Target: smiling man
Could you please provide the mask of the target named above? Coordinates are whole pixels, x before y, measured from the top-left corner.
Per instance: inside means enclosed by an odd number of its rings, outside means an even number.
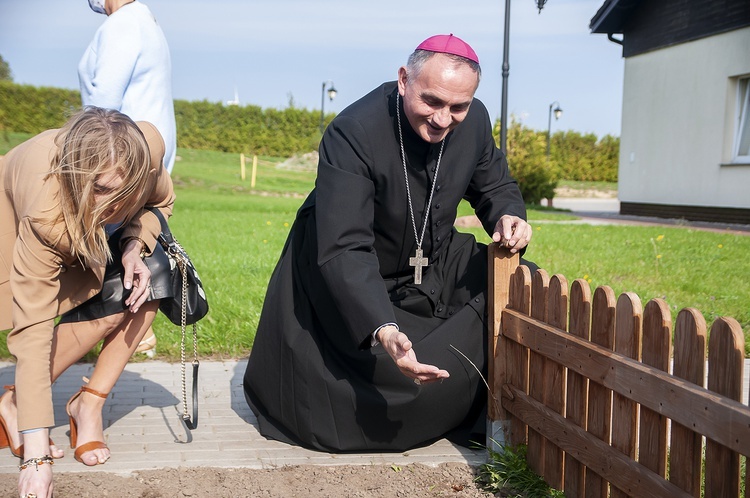
[[[402,450],[446,437],[463,444],[483,440],[486,395],[482,379],[474,366],[485,372],[487,336],[485,298],[487,275],[486,247],[453,227],[461,199],[469,200],[488,234],[515,252],[524,250],[532,235],[519,189],[509,174],[505,158],[495,145],[490,119],[482,103],[473,98],[481,76],[478,56],[468,44],[453,35],[436,35],[422,42],[398,73],[398,81],[383,84],[339,114],[328,127],[321,142],[316,187],[300,209],[270,283],[244,379],[245,396],[259,420],[262,435],[326,451]]]

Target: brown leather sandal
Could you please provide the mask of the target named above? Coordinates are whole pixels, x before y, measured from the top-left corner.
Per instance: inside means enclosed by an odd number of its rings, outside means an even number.
[[[12,454],[17,457],[22,458],[23,456],[23,443],[18,448],[14,448],[11,444],[10,432],[8,429],[5,419],[0,415],[0,448],[4,448],[9,447]],[[7,392],[11,392],[15,390],[15,385],[7,385],[3,387]],[[1,396],[5,396],[5,392],[4,394]]]
[[[108,449],[107,445],[102,441],[92,441],[85,443],[78,447],[77,446],[77,422],[70,412],[70,404],[84,392],[106,399],[108,395],[89,388],[86,386],[82,386],[79,391],[70,398],[66,406],[66,411],[69,417],[70,425],[70,447],[75,449],[74,456],[76,460],[87,465],[82,459],[81,457],[84,453],[98,449]],[[93,466],[101,464],[98,461]]]
[[[19,458],[23,458],[24,450],[24,445],[22,444],[17,448],[12,447],[11,444],[12,440],[5,420],[0,414],[0,449],[8,447],[13,455]],[[6,393],[15,391],[15,385],[6,385],[2,387],[6,390]],[[54,446],[54,443],[50,437],[49,442],[49,446]],[[0,397],[5,396],[4,392]],[[56,459],[60,457],[52,457]]]

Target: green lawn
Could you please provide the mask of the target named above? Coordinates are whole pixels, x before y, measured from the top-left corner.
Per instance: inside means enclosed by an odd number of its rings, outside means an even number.
[[[251,349],[267,283],[299,206],[314,184],[314,173],[280,168],[278,158],[259,158],[255,188],[250,187],[250,168],[253,158],[247,158],[246,180],[240,178],[240,154],[179,149],[173,176],[177,198],[171,225],[175,234],[191,255],[206,286],[211,309],[199,327],[199,352],[202,357],[225,358],[244,358]],[[534,238],[526,256],[552,274],[564,274],[570,284],[575,278],[586,278],[594,289],[598,285],[610,285],[617,294],[634,291],[646,302],[653,297],[664,297],[670,305],[674,318],[682,307],[695,307],[703,312],[709,326],[717,316],[732,316],[742,323],[746,338],[750,338],[750,260],[750,237],[701,231],[680,227],[595,226],[563,223],[575,217],[565,212],[529,209],[529,218],[534,228]],[[159,338],[158,357],[170,360],[179,359],[180,330],[159,315],[154,327]],[[0,133],[0,155],[26,137],[11,133],[7,141]],[[490,239],[479,229],[466,229],[485,242]],[[0,358],[9,358],[4,341],[0,341]],[[471,208],[464,203],[459,210],[460,215],[471,214]]]

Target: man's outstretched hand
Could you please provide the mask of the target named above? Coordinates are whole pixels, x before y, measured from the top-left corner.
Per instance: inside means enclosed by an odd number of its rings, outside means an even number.
[[[441,370],[437,366],[420,363],[417,359],[411,342],[406,335],[394,327],[387,326],[378,331],[377,338],[394,361],[401,372],[406,376],[422,383],[432,382],[444,379],[449,377],[449,373],[445,370]]]

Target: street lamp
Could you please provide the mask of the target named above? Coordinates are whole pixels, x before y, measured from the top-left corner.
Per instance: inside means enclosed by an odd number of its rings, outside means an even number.
[[[551,119],[553,112],[557,121],[564,111],[560,107],[559,103],[556,101],[549,105],[548,122],[548,126],[546,150],[547,162],[550,158],[550,150],[551,128]],[[554,110],[552,109],[555,105]]]
[[[507,115],[508,80],[509,74],[509,45],[510,23],[510,0],[505,0],[504,25],[504,33],[503,52],[502,73],[501,108],[501,121],[500,148],[504,155],[507,155],[507,130],[508,128]],[[540,14],[547,0],[535,0],[536,5]]]
[[[322,83],[321,98],[321,106],[320,125],[320,129],[321,135],[324,131],[324,107],[326,91],[326,87],[330,82],[330,85],[327,90],[328,97],[331,101],[336,97],[337,92],[332,81],[325,81]]]

